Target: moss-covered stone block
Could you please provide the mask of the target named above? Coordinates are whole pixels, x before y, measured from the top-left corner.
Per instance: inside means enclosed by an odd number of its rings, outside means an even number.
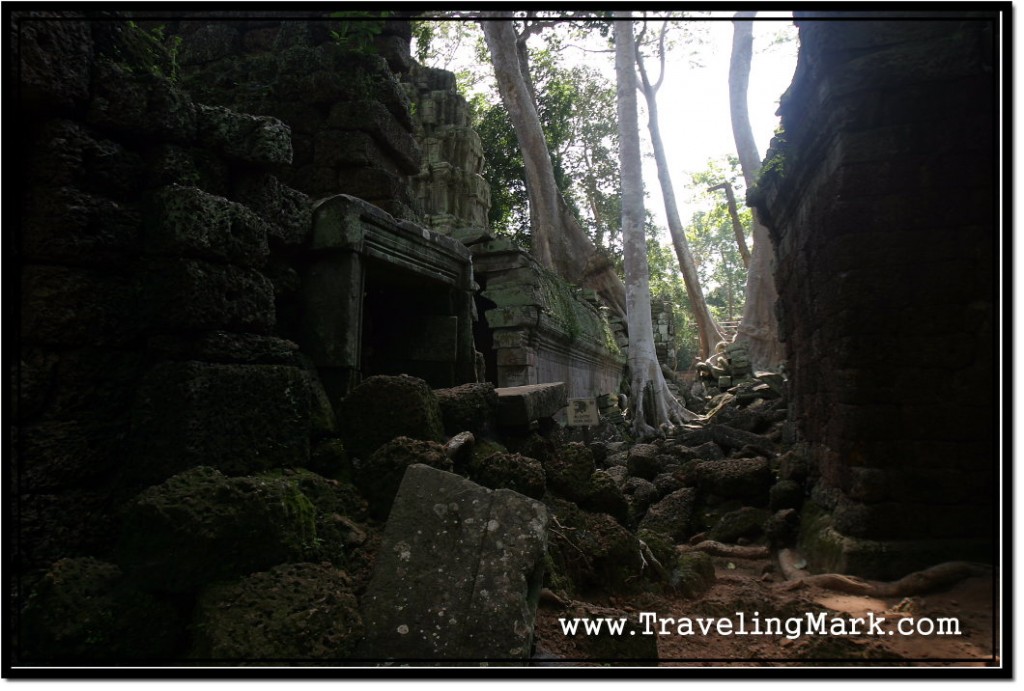
[[[223,107],[199,105],[195,108],[197,112],[197,132],[200,143],[223,151],[225,155],[247,163],[268,164],[290,164],[292,160],[291,129],[277,118],[239,113]]]
[[[798,509],[801,505],[804,499],[804,493],[802,485],[792,480],[780,480],[771,487],[769,493],[769,506],[772,510],[793,509]]]
[[[590,479],[596,469],[592,453],[588,447],[580,443],[571,443],[560,448],[555,455],[544,461],[544,468],[549,487],[555,492],[573,501],[577,502],[586,498],[590,489]]]
[[[414,439],[405,436],[396,438],[378,447],[366,460],[358,459],[353,460],[353,480],[367,501],[370,515],[379,520],[386,520],[407,468],[414,464],[422,464],[439,469],[449,471],[453,469],[452,461],[446,454],[443,446],[437,442]]]
[[[276,321],[273,285],[266,276],[254,269],[204,260],[173,257],[152,257],[145,264],[141,281],[146,300],[141,311],[151,332],[160,333],[207,330],[223,330],[265,334],[271,330]]]
[[[741,507],[722,516],[714,527],[708,533],[708,539],[726,543],[731,543],[741,538],[755,538],[763,532],[763,526],[769,516],[768,511],[751,507]]]
[[[703,492],[727,499],[743,499],[762,506],[767,502],[769,489],[773,479],[768,461],[762,457],[752,458],[725,459],[695,463],[689,470],[689,476]]]
[[[25,267],[21,272],[20,325],[23,342],[59,346],[114,345],[126,344],[139,337],[142,325],[139,319],[141,308],[138,299],[138,287],[134,276],[122,271],[106,271],[55,266],[34,265]]]
[[[195,140],[197,128],[196,106],[186,92],[172,84],[168,75],[160,73],[159,68],[151,71],[137,70],[128,64],[106,59],[95,60],[92,96],[86,116],[87,122],[103,129],[119,131],[130,135],[165,139],[178,143],[189,143]]]
[[[668,495],[651,506],[640,522],[639,527],[669,535],[678,542],[684,541],[690,534],[691,523],[697,498],[697,491],[692,488],[683,488]]]
[[[714,565],[710,556],[701,552],[690,552],[679,555],[672,578],[673,584],[684,597],[694,599],[707,592],[714,584],[716,579]]]
[[[489,489],[509,489],[538,500],[543,497],[546,487],[544,469],[538,460],[518,454],[494,453],[488,456],[474,460],[469,464],[468,475],[471,480]]]
[[[252,211],[242,205],[192,187],[169,185],[154,193],[144,229],[144,248],[148,253],[192,257],[216,261],[223,261],[244,266],[260,266],[268,255],[268,225]]]
[[[344,572],[323,564],[299,563],[278,566],[231,583],[216,584],[204,591],[198,602],[194,626],[196,634],[189,656],[197,661],[210,660],[220,663],[278,664],[282,661],[341,661],[350,656],[365,630],[350,580]]]
[[[90,557],[61,559],[52,565],[33,590],[19,619],[19,663],[36,664],[118,664],[165,660],[173,654],[184,624],[175,607],[139,590],[125,578],[119,567]]]
[[[445,432],[451,436],[464,431],[472,432],[478,439],[495,433],[499,400],[493,384],[486,382],[482,383],[469,383],[454,387],[434,390],[441,412]]]
[[[671,536],[660,532],[644,528],[637,531],[637,538],[645,544],[653,556],[670,575],[674,572],[678,556],[675,543]]]
[[[664,465],[661,455],[661,451],[658,447],[651,444],[636,444],[629,452],[627,459],[627,467],[631,475],[643,478],[647,480],[653,480],[662,470]]]
[[[192,592],[213,581],[233,578],[291,560],[301,560],[317,551],[317,510],[294,478],[279,476],[227,477],[213,468],[198,467],[175,476],[141,493],[128,503],[119,548],[120,562],[132,576],[151,590],[175,593]]]
[[[385,443],[400,436],[423,440],[441,442],[444,438],[444,429],[438,399],[424,380],[405,375],[392,376],[379,375],[370,377],[354,388],[336,408],[342,439],[352,455],[364,459]]]
[[[352,463],[342,441],[335,438],[328,438],[319,442],[313,450],[310,458],[309,469],[325,477],[342,480],[350,481],[352,477]]]
[[[602,470],[595,470],[587,482],[585,492],[579,503],[581,507],[589,511],[608,514],[624,525],[628,524],[630,519],[630,505],[618,483],[613,476]]]
[[[12,26],[16,26],[18,41],[18,55],[17,73],[21,82],[19,96],[28,105],[68,108],[81,103],[88,97],[90,90],[90,58],[94,48],[90,21],[83,19],[78,20],[48,21],[44,18],[34,21],[27,21],[23,18],[15,24],[12,17]]]
[[[549,493],[543,498],[553,517],[548,539],[551,569],[570,595],[600,592],[618,592],[634,590],[640,585],[641,562],[639,545],[636,536],[608,514],[583,511],[577,505]]]

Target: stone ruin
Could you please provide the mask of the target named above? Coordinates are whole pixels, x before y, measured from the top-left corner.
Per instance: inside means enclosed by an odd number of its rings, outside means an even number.
[[[27,171],[20,199],[20,348],[17,374],[18,602],[32,596],[20,642],[29,659],[133,660],[183,654],[195,660],[246,657],[231,640],[231,628],[251,623],[209,620],[212,610],[276,583],[314,590],[333,583],[347,593],[365,587],[373,544],[361,526],[381,514],[362,497],[381,497],[354,463],[369,462],[377,447],[363,449],[348,424],[359,383],[398,374],[441,390],[475,385],[472,396],[494,397],[493,423],[476,431],[493,435],[501,424],[528,434],[530,425],[557,414],[571,396],[616,393],[623,359],[601,309],[484,228],[488,199],[478,141],[448,73],[418,67],[408,58],[408,22],[387,21],[374,54],[346,49],[318,16],[270,20],[244,12],[173,22],[120,15],[20,16],[15,45],[20,62],[19,111],[27,126],[18,151]],[[337,601],[337,644],[320,656],[345,656],[364,631],[352,595]],[[60,613],[81,599],[73,588],[99,593],[98,609],[135,601],[99,632],[81,629],[92,615]],[[191,602],[208,632],[183,644],[184,621],[167,599]],[[156,610],[167,614],[147,645],[132,646],[134,634]],[[206,586],[258,572],[251,583],[215,592]],[[376,415],[416,417],[420,404],[394,405]],[[443,442],[443,429],[409,432],[415,438]],[[307,563],[329,563],[346,573],[294,567]]]
[[[593,298],[543,271],[528,255],[487,232],[480,150],[449,74],[417,66],[408,55],[409,23],[388,20],[371,53],[346,49],[321,18],[268,19],[253,10],[168,22],[142,13],[16,17],[19,136],[19,341],[15,427],[17,651],[28,662],[233,664],[267,656],[294,664],[349,659],[383,631],[374,621],[413,626],[364,603],[382,540],[392,564],[402,562],[401,538],[377,529],[394,505],[415,525],[424,502],[399,500],[408,470],[439,487],[483,486],[479,497],[526,495],[513,509],[556,516],[545,535],[507,521],[497,535],[467,531],[465,539],[521,542],[509,598],[492,604],[525,612],[507,650],[521,662],[530,652],[527,631],[538,582],[565,594],[636,586],[642,562],[675,564],[658,578],[697,596],[714,580],[709,560],[674,548],[703,531],[725,541],[764,534],[775,544],[799,544],[813,568],[889,578],[944,558],[984,558],[992,544],[995,449],[992,179],[991,22],[966,16],[950,38],[947,23],[800,21],[801,66],[782,107],[784,128],[754,199],[776,243],[781,320],[792,380],[747,380],[706,402],[718,423],[659,443],[632,446],[621,440],[554,445],[552,420],[569,397],[597,396],[605,413],[614,412],[627,335]],[[671,361],[671,318],[658,311],[659,355]],[[470,601],[489,576],[459,582]],[[445,522],[452,503],[425,519]]]

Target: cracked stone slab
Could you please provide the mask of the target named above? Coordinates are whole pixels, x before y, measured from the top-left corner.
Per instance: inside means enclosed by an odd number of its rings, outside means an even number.
[[[510,490],[489,490],[457,475],[415,463],[406,472],[388,520],[373,575],[361,603],[367,634],[354,657],[366,660],[431,661],[442,663],[506,662],[518,663],[529,658],[537,604],[542,578],[549,516],[545,505]]]

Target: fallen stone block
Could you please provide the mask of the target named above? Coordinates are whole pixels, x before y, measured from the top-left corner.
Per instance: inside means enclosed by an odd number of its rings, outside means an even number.
[[[154,591],[173,593],[192,593],[213,582],[232,579],[282,563],[316,557],[317,511],[311,500],[300,490],[296,478],[271,475],[231,478],[212,468],[196,467],[142,492],[127,504],[117,560],[130,576]]]
[[[445,431],[448,435],[454,435],[464,431],[469,431],[479,436],[488,436],[493,434],[498,403],[494,385],[485,381],[484,383],[470,383],[450,388],[435,389],[434,392],[439,404]]]
[[[376,375],[368,378],[352,390],[338,407],[339,428],[347,449],[356,457],[367,458],[380,446],[400,436],[439,442],[443,440],[444,434],[441,412],[435,395],[424,380],[406,375]]]
[[[639,524],[641,528],[663,533],[670,536],[678,542],[683,540],[688,536],[697,496],[696,489],[686,487],[672,493],[653,504],[649,509]]]
[[[431,441],[419,440],[401,436],[382,445],[365,460],[357,459],[353,464],[354,482],[368,502],[370,514],[380,520],[386,520],[408,467],[415,464],[422,464],[448,471],[453,470],[453,464],[441,444]]]
[[[720,424],[711,426],[713,440],[720,446],[726,449],[738,450],[748,446],[768,456],[774,456],[776,452],[776,446],[772,441],[763,436],[731,427],[727,425]]]
[[[495,389],[498,396],[498,425],[507,427],[528,425],[535,420],[552,417],[567,404],[566,385],[562,382],[500,388]]]
[[[139,589],[137,584],[128,580],[117,566],[88,557],[62,559],[54,563],[34,588],[20,617],[19,662],[33,664],[138,664],[155,659],[169,659],[186,624],[172,606]]]
[[[762,506],[767,499],[772,480],[771,470],[768,462],[764,457],[756,458],[727,459],[699,462],[690,469],[691,480],[704,492],[728,499],[746,499]]]
[[[470,478],[479,484],[492,489],[509,489],[536,499],[543,497],[546,487],[544,468],[539,461],[519,454],[499,453],[471,461],[468,469]]]
[[[418,464],[408,468],[391,511],[372,578],[360,603],[367,634],[356,653],[357,659],[378,661],[493,662],[521,663],[529,658],[546,548],[548,513],[544,505],[507,489],[489,490],[453,474]]]
[[[202,593],[197,606],[197,633],[192,652],[193,658],[246,662],[281,659],[319,661],[344,660],[364,633],[351,583],[346,573],[324,564],[300,563],[279,565],[267,571],[255,573],[237,581],[215,584]]]

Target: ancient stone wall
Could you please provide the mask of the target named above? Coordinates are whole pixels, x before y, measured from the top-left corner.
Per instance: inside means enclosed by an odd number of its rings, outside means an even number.
[[[482,174],[485,163],[480,139],[471,126],[468,103],[456,90],[454,73],[415,65],[404,75],[404,84],[413,103],[417,137],[424,154],[421,172],[412,179],[413,190],[424,211],[424,220],[432,229],[461,240],[473,254],[474,280],[482,288],[477,295],[476,346],[484,356],[486,377],[500,387],[565,381],[570,397],[590,397],[619,392],[626,342],[624,323],[610,319],[591,290],[588,296],[540,266],[526,253],[505,239],[494,237],[487,228],[490,191]]]
[[[399,219],[420,220],[421,209],[410,188],[410,177],[421,172],[422,151],[415,138],[409,98],[397,77],[412,65],[408,61],[409,22],[385,22],[376,41],[380,50],[340,38],[343,28],[323,13],[305,20],[302,13],[290,13],[287,20],[230,16],[210,19],[165,23],[165,32],[182,37],[177,57],[183,85],[201,102],[230,107],[243,112],[276,117],[291,127],[294,151],[292,165],[283,178],[287,184],[315,198],[342,192],[364,199]]]
[[[617,343],[606,313],[593,291],[588,295],[538,265],[534,259],[504,238],[471,244],[478,280],[483,286],[477,305],[490,337],[486,356],[498,387],[519,386],[550,382],[565,382],[569,397],[592,397],[618,392],[625,358]]]
[[[19,15],[14,22],[19,136],[10,152],[24,171],[17,183],[18,357],[14,371],[14,565],[20,660],[215,657],[237,643],[228,631],[220,644],[188,637],[186,617],[201,592],[214,619],[220,602],[208,585],[288,563],[309,562],[356,568],[352,553],[367,539],[354,522],[365,520],[365,503],[347,479],[350,459],[338,434],[335,406],[354,381],[384,365],[394,353],[372,359],[365,352],[385,342],[364,329],[368,315],[381,321],[382,310],[363,305],[404,290],[414,295],[426,340],[408,342],[400,355],[442,387],[474,380],[470,252],[460,244],[331,188],[331,197],[316,202],[286,182],[310,183],[297,173],[292,129],[278,118],[201,102],[183,87],[180,60],[200,59],[167,51],[166,35],[114,15]],[[286,581],[304,588],[328,587],[341,596],[331,615],[343,630],[326,656],[344,654],[346,641],[362,635],[348,578],[335,569],[285,570],[262,573],[258,591]],[[182,27],[198,34],[220,31],[225,45],[237,47],[244,36],[216,22],[212,28]],[[358,112],[374,133],[383,122],[383,106]],[[281,55],[310,57],[310,50],[281,48]],[[341,129],[335,141],[368,141]],[[271,26],[251,30],[269,41]],[[354,299],[360,306],[350,314],[342,308]]]
[[[781,105],[783,131],[773,142],[754,201],[770,229],[775,246],[780,325],[787,349],[793,420],[809,446],[819,474],[813,496],[823,511],[816,521],[805,520],[805,546],[815,567],[886,576],[949,558],[987,556],[985,545],[992,539],[997,458],[994,355],[996,322],[995,90],[993,21],[983,15],[935,20],[861,19],[854,14],[830,13],[826,22],[798,16],[801,46],[797,74]]]
[[[421,171],[412,179],[414,194],[424,211],[424,222],[434,230],[460,239],[469,237],[487,227],[488,212],[490,205],[490,189],[482,175],[485,163],[480,138],[472,128],[468,104],[456,91],[454,74],[444,70],[429,68],[415,64],[405,78],[404,85],[413,105],[416,136],[423,152]]]
[[[677,370],[676,330],[673,302],[667,300],[652,300],[651,304],[652,312],[652,322],[656,352],[658,361],[672,370]]]
[[[18,46],[22,79],[19,100],[20,136],[14,146],[26,172],[20,188],[20,360],[16,378],[20,514],[26,537],[21,542],[20,567],[35,567],[57,556],[108,555],[117,539],[113,507],[129,493],[201,462],[233,472],[253,472],[277,465],[305,465],[318,416],[314,410],[315,375],[306,367],[293,342],[278,337],[274,283],[266,273],[270,248],[309,230],[309,198],[281,183],[276,173],[292,159],[289,129],[277,119],[247,115],[197,103],[170,79],[167,64],[146,33],[123,22],[56,20],[50,18],[19,23]]]

